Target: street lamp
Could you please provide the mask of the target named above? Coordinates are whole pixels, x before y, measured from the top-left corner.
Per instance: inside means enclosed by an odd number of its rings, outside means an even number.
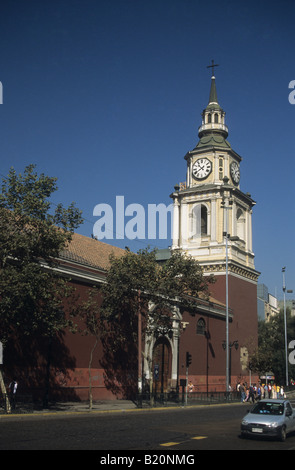
[[[142,323],[141,302],[141,292],[142,291],[138,290],[138,379],[137,383],[139,400],[141,407],[142,399]]]
[[[228,239],[230,235],[228,233],[228,210],[231,210],[233,208],[229,206],[231,206],[233,202],[229,195],[231,195],[230,191],[230,187],[228,184],[229,178],[224,176],[223,180],[224,184],[222,188],[222,199],[221,206],[225,211],[225,232],[222,233],[225,238],[226,262],[226,338],[225,342],[226,358],[226,397],[229,393],[229,322],[228,287]]]
[[[289,383],[288,376],[288,354],[287,335],[287,328],[286,309],[286,292],[285,273],[286,267],[284,267],[282,268],[283,278],[283,284],[284,304],[284,324],[285,344],[285,357],[286,377],[286,385],[288,388]],[[287,293],[291,293],[294,291],[292,290],[287,290]]]
[[[233,342],[228,344],[229,348],[230,355],[229,356],[229,386],[231,383],[231,350],[234,346],[237,351],[239,346],[238,340],[233,341]],[[222,346],[225,351],[226,348],[226,343],[227,342],[223,341]]]

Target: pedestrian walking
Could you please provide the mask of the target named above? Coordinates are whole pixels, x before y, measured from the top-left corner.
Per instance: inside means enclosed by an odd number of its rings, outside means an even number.
[[[192,382],[190,381],[188,384],[188,391],[189,393],[193,393],[194,389],[194,386]]]
[[[9,385],[9,392],[11,407],[13,409],[15,409],[16,403],[16,396],[18,385],[18,384],[16,380],[17,379],[13,379]]]
[[[255,401],[255,391],[253,386],[250,386],[249,391],[249,401],[252,401],[253,404]]]
[[[245,402],[246,396],[245,385],[243,382],[241,385],[240,383],[239,392],[240,390],[241,399],[241,403]]]
[[[238,382],[236,388],[238,394],[240,394],[240,388],[241,384],[242,383]]]
[[[272,386],[271,398],[274,399],[276,398],[276,386],[274,383]]]
[[[256,400],[259,401],[261,400],[261,397],[262,393],[260,384],[259,384],[256,391]]]
[[[264,389],[264,397],[267,398],[268,397],[269,398],[268,386],[269,385],[265,384]]]

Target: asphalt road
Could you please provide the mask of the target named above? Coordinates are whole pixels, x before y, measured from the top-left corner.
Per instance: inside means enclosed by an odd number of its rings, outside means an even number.
[[[130,452],[141,451],[148,455],[153,451],[164,452],[169,451],[179,454],[186,451],[190,451],[195,455],[200,450],[295,450],[295,435],[288,437],[285,443],[275,441],[244,439],[240,439],[240,423],[249,406],[242,404],[154,410],[135,410],[122,412],[108,413],[94,412],[90,413],[54,414],[30,416],[20,415],[11,416],[0,419],[0,450],[98,450],[102,456],[118,455],[118,451],[126,451]]]

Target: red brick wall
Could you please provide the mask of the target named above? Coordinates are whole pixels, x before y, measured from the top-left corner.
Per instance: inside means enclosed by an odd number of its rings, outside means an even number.
[[[226,326],[225,319],[208,317],[197,314],[193,316],[186,313],[184,319],[190,323],[180,337],[180,351],[179,370],[180,378],[185,378],[186,371],[185,358],[186,350],[192,354],[192,363],[189,368],[189,378],[195,386],[195,391],[224,391],[225,387],[226,365],[226,353],[222,346],[226,336]],[[233,310],[233,319],[229,324],[229,341],[232,342],[238,339],[239,345],[238,351],[233,346],[231,356],[231,383],[234,387],[238,381],[249,381],[249,373],[241,363],[241,348],[246,347],[251,353],[257,344],[258,325],[257,312],[257,288],[256,284],[229,274],[229,308]],[[225,275],[216,276],[217,283],[209,287],[213,298],[225,304]],[[205,321],[210,337],[201,336],[196,333],[197,323],[201,316]],[[253,376],[252,381],[257,381],[257,377]]]
[[[222,344],[225,339],[225,318],[207,317],[198,313],[193,316],[186,312],[183,317],[183,321],[190,322],[181,334],[179,354],[179,378],[185,378],[186,374],[185,354],[188,350],[192,356],[192,363],[189,369],[189,378],[195,386],[195,391],[225,391],[226,356]],[[92,336],[83,336],[79,333],[66,332],[61,339],[62,347],[56,343],[53,344],[51,372],[52,376],[51,385],[51,393],[55,391],[60,400],[68,397],[86,400],[88,396],[89,381],[88,370],[90,353],[94,340]],[[230,324],[229,331],[229,341],[239,340],[239,350],[232,349],[232,385],[235,385],[238,380],[249,381],[249,372],[242,369],[241,360],[241,347],[253,348],[257,343],[257,297],[256,284],[229,274],[229,306],[233,311],[233,320]],[[115,398],[115,396],[105,383],[104,371],[100,363],[103,354],[102,345],[99,344],[94,355],[91,374],[94,400],[109,398]],[[216,277],[217,282],[210,287],[211,293],[215,299],[225,303],[225,275]],[[15,350],[9,356],[8,352],[6,358],[12,357],[10,364],[7,358],[5,366],[8,375],[14,369],[17,375]],[[198,319],[204,318],[209,336],[200,335],[196,333]],[[86,298],[88,290],[88,285],[74,284],[82,300]],[[18,369],[23,372],[23,384],[30,375],[26,373],[22,364]],[[128,369],[128,364],[126,364],[126,370],[131,378],[138,371]],[[38,384],[42,389],[44,380],[40,371]],[[42,370],[44,375],[44,361],[46,357],[46,347],[44,343],[44,353]],[[258,380],[253,377],[253,381]]]

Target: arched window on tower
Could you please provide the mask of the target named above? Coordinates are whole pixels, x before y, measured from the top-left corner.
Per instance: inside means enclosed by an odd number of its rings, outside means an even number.
[[[236,215],[237,229],[237,235],[241,240],[245,240],[245,215],[242,209],[238,208]]]
[[[219,121],[218,116],[218,115],[216,112],[214,115],[214,122],[217,123],[218,123],[218,119]]]
[[[198,238],[202,236],[208,235],[208,210],[206,206],[202,204],[198,204],[196,205],[195,205],[190,216],[191,218],[191,232],[190,236],[193,238]]]
[[[207,235],[208,232],[207,231],[208,218],[207,209],[206,207],[202,205],[201,208],[201,235]]]
[[[211,113],[209,113],[208,116],[208,123],[211,123]]]

